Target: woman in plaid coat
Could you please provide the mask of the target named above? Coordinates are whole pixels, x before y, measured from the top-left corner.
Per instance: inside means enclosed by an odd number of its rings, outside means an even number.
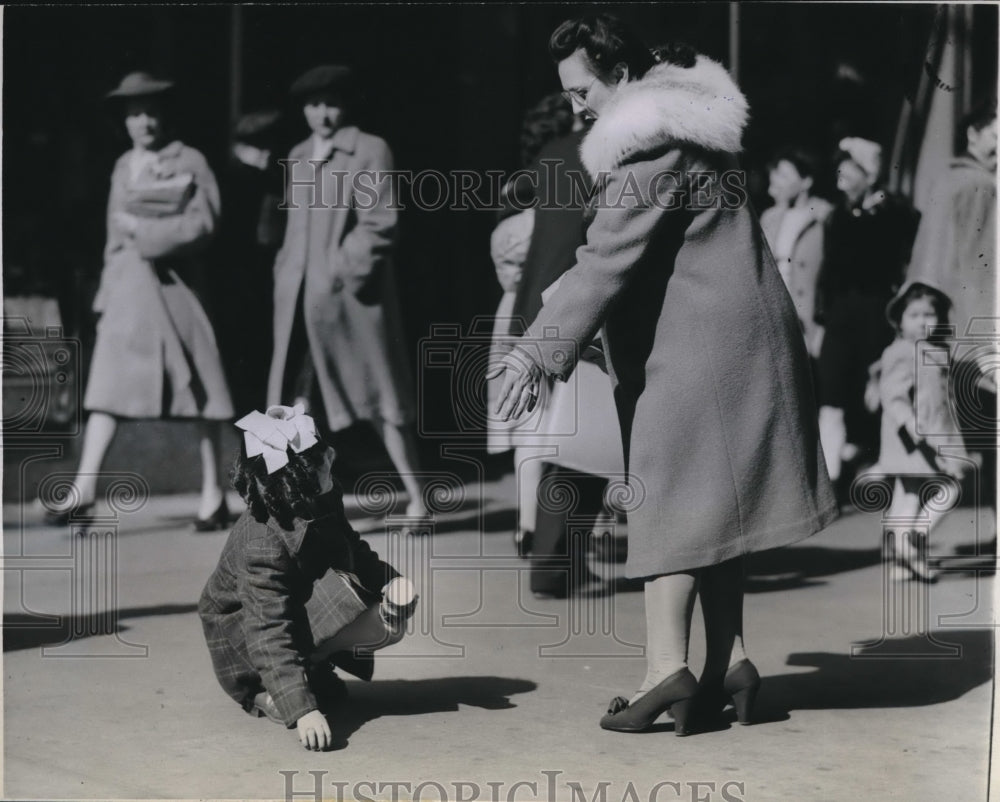
[[[216,675],[224,690],[248,712],[297,727],[300,740],[310,750],[331,746],[331,732],[321,709],[344,693],[344,683],[333,673],[334,664],[368,681],[373,673],[373,651],[399,641],[416,602],[411,585],[369,547],[351,527],[345,516],[341,491],[329,473],[335,452],[316,437],[314,423],[301,409],[275,406],[264,414],[254,411],[236,424],[245,430],[244,443],[234,471],[234,485],[249,506],[235,525],[201,597],[198,609]]]

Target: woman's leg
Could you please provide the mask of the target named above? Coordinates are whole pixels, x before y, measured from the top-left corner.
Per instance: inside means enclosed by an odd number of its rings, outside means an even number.
[[[647,631],[646,655],[647,661],[647,674],[641,686],[629,701],[631,705],[670,675],[687,666],[690,629],[694,603],[697,590],[697,575],[692,571],[659,576],[646,582],[644,590]]]
[[[728,668],[746,658],[743,636],[743,608],[745,563],[743,558],[736,558],[703,569],[700,575],[699,597],[701,602],[706,634],[706,658],[701,680],[703,684],[721,682]]]
[[[894,537],[895,555],[901,555],[904,537],[908,531],[918,524],[918,516],[920,512],[920,502],[917,494],[906,489],[902,480],[897,477],[894,484],[894,490],[887,517],[890,520],[895,522]]]
[[[224,494],[219,479],[219,469],[221,445],[221,421],[199,421],[200,452],[202,471],[202,482],[201,497],[198,513],[198,518],[205,519],[210,517],[220,505],[223,500]]]
[[[837,481],[841,475],[842,459],[841,455],[847,441],[846,427],[844,419],[844,410],[838,407],[824,406],[819,409],[819,427],[820,439],[826,462],[827,469],[831,481]]]
[[[538,526],[538,493],[544,466],[544,457],[548,452],[546,448],[519,447],[514,450],[515,477],[517,484],[517,522],[514,534],[515,550],[519,556],[526,557],[534,551],[535,533]]]
[[[96,496],[97,479],[106,454],[116,432],[117,421],[112,415],[102,412],[92,412],[86,424],[81,458],[75,482],[78,494],[77,499],[70,499],[69,507],[93,502]]]
[[[409,425],[397,425],[380,418],[373,421],[381,435],[387,451],[398,473],[410,498],[407,510],[407,515],[418,517],[425,516],[428,512],[423,497],[423,483],[417,475],[419,460],[415,439],[412,429]]]
[[[514,456],[515,472],[518,483],[518,522],[517,526],[519,532],[534,532],[537,523],[538,501],[538,487],[541,479],[544,460],[536,453],[540,450],[526,447],[515,448]]]

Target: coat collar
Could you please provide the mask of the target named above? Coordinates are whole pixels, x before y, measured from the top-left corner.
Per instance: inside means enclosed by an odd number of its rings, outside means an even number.
[[[267,528],[283,542],[290,553],[298,553],[301,549],[303,540],[306,534],[311,528],[327,526],[341,522],[346,522],[342,494],[336,489],[319,498],[315,517],[310,519],[294,518],[292,528],[288,529],[283,528],[275,519],[269,517],[266,523]]]
[[[596,177],[599,173],[612,170],[637,154],[652,151],[672,143],[685,143],[712,151],[739,152],[749,112],[746,99],[720,63],[700,54],[694,66],[688,69],[669,63],[655,65],[642,78],[622,86],[608,102],[581,146],[581,158],[589,173]]]
[[[950,163],[950,167],[955,168],[964,168],[978,171],[993,177],[994,173],[989,170],[984,164],[967,154],[954,157]]]
[[[360,134],[360,130],[355,126],[345,126],[338,129],[332,137],[331,152],[339,150],[352,155],[355,151]],[[309,158],[313,151],[314,136],[310,136],[295,147],[292,152],[292,158]]]

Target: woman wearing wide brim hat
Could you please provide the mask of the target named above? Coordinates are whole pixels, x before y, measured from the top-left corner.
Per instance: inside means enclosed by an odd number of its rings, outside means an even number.
[[[385,140],[361,130],[350,121],[357,95],[352,69],[342,65],[320,65],[301,75],[290,87],[291,100],[302,108],[312,136],[292,148],[287,161],[288,213],[284,243],[276,259],[274,271],[274,349],[268,385],[268,404],[302,402],[308,406],[321,404],[329,430],[338,431],[360,421],[370,421],[379,432],[409,494],[408,516],[426,517],[414,432],[415,404],[393,268],[397,221],[391,176],[393,156]],[[371,179],[357,195],[354,177],[363,171]]]
[[[114,89],[106,94],[106,99],[140,97],[159,95],[175,87],[174,82],[167,80],[157,79],[147,72],[138,71],[130,73],[123,77],[119,85]]]
[[[174,84],[143,72],[129,73],[106,97],[122,115],[133,147],[118,159],[111,178],[104,266],[94,308],[100,315],[84,406],[90,412],[74,491],[58,504],[48,505],[50,523],[63,523],[94,505],[100,468],[116,431],[118,418],[199,420],[202,473],[201,501],[195,525],[201,530],[225,527],[229,515],[218,476],[220,423],[234,414],[212,326],[197,295],[204,267],[204,256],[212,240],[221,208],[215,178],[202,154],[167,135],[164,98]]]

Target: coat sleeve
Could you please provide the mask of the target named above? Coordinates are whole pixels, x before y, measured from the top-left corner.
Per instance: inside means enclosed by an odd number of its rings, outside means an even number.
[[[303,715],[318,708],[315,697],[309,686],[305,670],[305,657],[295,645],[295,606],[292,583],[293,561],[283,548],[258,538],[247,545],[246,570],[239,575],[237,590],[244,610],[244,633],[250,659],[287,726],[292,727]]]
[[[194,175],[196,187],[194,194],[181,214],[155,218],[140,218],[135,235],[136,246],[141,256],[150,260],[191,253],[207,247],[216,228],[221,206],[219,190],[214,176],[203,156],[195,153],[192,158],[191,168]]]
[[[901,348],[891,347],[882,355],[882,372],[879,385],[883,414],[889,416],[897,428],[903,426],[913,436],[916,430],[916,421],[911,394],[914,386],[914,351]]]
[[[348,524],[345,528],[345,536],[352,553],[354,573],[365,588],[379,594],[383,588],[388,582],[401,575],[394,567],[383,561],[364,539]]]
[[[388,259],[395,241],[397,221],[396,201],[391,177],[386,174],[393,166],[392,154],[385,142],[377,137],[372,137],[365,140],[364,150],[365,154],[355,176],[354,201],[353,210],[356,215],[356,223],[344,237],[340,246],[340,256],[348,278],[353,282],[355,291],[360,290],[374,271]]]
[[[107,237],[104,255],[105,261],[114,253],[122,248],[124,238],[113,218],[114,213],[122,210],[124,206],[123,196],[124,192],[122,173],[124,166],[123,159],[118,160],[112,174],[106,217],[106,227]]]
[[[675,150],[655,162],[626,164],[610,173],[605,184],[597,190],[598,210],[587,231],[586,243],[576,251],[576,265],[564,274],[557,291],[547,300],[525,336],[513,344],[541,367],[548,374],[563,381],[570,375],[584,348],[594,339],[613,305],[627,288],[657,228],[666,218],[678,213],[679,189],[686,185],[680,150]],[[676,180],[656,181],[655,195],[646,192],[652,177],[667,175],[668,170]]]

